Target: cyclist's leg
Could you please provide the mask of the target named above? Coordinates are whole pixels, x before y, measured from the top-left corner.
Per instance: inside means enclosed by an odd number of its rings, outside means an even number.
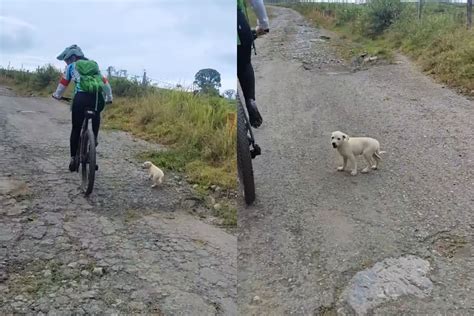
[[[97,147],[98,143],[98,136],[100,125],[100,112],[97,112],[93,119],[92,120],[92,128],[95,138],[95,144]]]
[[[238,15],[237,19],[238,27],[238,33],[240,40],[241,44],[237,48],[237,73],[244,95],[245,99],[255,99],[255,81],[253,68],[251,64],[251,53],[253,40],[253,36],[249,25],[242,11],[238,10]]]
[[[261,125],[262,119],[255,102],[255,80],[254,71],[251,62],[251,54],[253,39],[253,34],[243,12],[238,10],[237,20],[238,34],[240,39],[241,45],[238,45],[237,52],[237,75],[241,85],[249,114],[250,122],[252,126],[257,127]]]
[[[77,152],[82,124],[84,117],[84,105],[82,95],[83,94],[78,92],[74,97],[71,110],[72,114],[72,128],[70,138],[70,149],[71,161],[69,167],[70,171],[74,171],[74,162],[73,158],[76,156]]]

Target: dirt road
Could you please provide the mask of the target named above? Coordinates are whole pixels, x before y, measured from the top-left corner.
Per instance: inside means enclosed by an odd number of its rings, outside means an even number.
[[[135,139],[125,133],[104,131],[99,135],[98,160],[100,166],[93,195],[86,200],[79,191],[79,175],[67,172],[70,123],[69,107],[51,99],[15,97],[9,90],[0,87],[0,314],[15,313],[42,314],[117,314],[144,313],[151,314],[236,315],[236,260],[237,254],[236,237],[187,213],[182,206],[191,204],[184,201],[194,195],[179,175],[169,175],[163,188],[151,189],[145,173],[135,158],[137,153],[158,147]]]
[[[257,85],[257,100],[265,122],[255,135],[264,153],[254,161],[258,199],[256,206],[239,212],[238,263],[238,304],[241,315],[347,315],[372,313],[376,315],[463,315],[474,314],[474,208],[474,155],[473,102],[443,87],[424,75],[407,59],[400,57],[396,64],[372,67],[365,71],[353,72],[333,55],[330,45],[320,37],[322,31],[309,26],[297,12],[283,8],[274,8],[271,33],[257,40],[258,55],[254,57]],[[385,153],[380,170],[352,177],[348,172],[337,172],[337,155],[330,143],[331,131],[340,130],[354,136],[370,136],[378,139]]]

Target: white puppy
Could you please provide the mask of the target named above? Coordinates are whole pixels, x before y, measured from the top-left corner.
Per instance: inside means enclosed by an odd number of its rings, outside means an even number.
[[[332,133],[331,140],[333,148],[337,148],[338,152],[343,158],[343,166],[337,168],[338,171],[343,171],[347,165],[347,159],[351,162],[353,167],[350,175],[357,175],[357,167],[356,156],[363,155],[367,163],[367,167],[360,172],[367,173],[370,168],[376,170],[381,159],[380,153],[381,154],[385,152],[380,150],[380,144],[376,139],[365,137],[350,137],[346,134],[338,131]]]
[[[148,169],[149,173],[149,179],[152,179],[153,183],[152,188],[156,187],[156,186],[161,184],[163,182],[164,174],[162,170],[149,161],[147,161],[143,163],[142,168],[144,169]]]

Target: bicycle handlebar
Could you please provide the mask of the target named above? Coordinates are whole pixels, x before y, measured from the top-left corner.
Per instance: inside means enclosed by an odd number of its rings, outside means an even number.
[[[258,38],[258,35],[256,29],[252,29],[251,31],[252,31],[253,38],[254,40]],[[269,29],[262,30],[265,32],[263,33],[269,33]]]

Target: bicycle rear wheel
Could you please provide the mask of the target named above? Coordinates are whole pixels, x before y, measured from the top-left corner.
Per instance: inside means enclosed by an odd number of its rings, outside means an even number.
[[[86,196],[92,192],[94,184],[95,179],[96,163],[96,157],[95,138],[91,126],[92,125],[87,123],[88,127],[86,131],[82,136],[81,147],[81,158],[82,184],[81,186],[82,190]]]
[[[250,150],[250,145],[248,137],[248,130],[246,117],[239,91],[237,93],[237,160],[239,180],[246,204],[251,205],[255,200],[256,196],[252,160]]]

